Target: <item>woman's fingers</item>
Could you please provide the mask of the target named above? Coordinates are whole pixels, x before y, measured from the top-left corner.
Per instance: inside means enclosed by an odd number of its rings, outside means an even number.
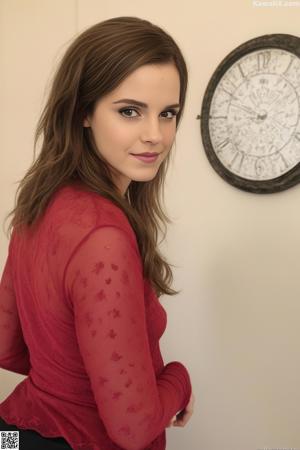
[[[167,427],[173,426],[176,420],[176,414],[171,420],[168,426]]]
[[[189,402],[185,409],[181,411],[175,416],[173,417],[171,423],[170,421],[170,426],[173,425],[173,426],[184,427],[190,419],[193,414],[193,412],[195,400],[193,393],[191,393],[191,397]]]
[[[185,411],[185,413],[179,416],[173,424],[173,426],[184,427],[191,417],[192,416],[192,412]]]

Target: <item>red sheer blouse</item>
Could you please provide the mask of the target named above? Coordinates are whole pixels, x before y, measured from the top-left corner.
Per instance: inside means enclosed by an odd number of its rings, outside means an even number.
[[[142,263],[135,235],[125,214],[109,200],[77,185],[69,185],[61,188],[54,194],[44,214],[34,227],[27,228],[18,234],[14,231],[9,246],[9,250],[0,285],[0,367],[27,376],[0,405],[0,415],[6,422],[24,429],[32,429],[47,437],[64,437],[74,450],[163,450],[166,446],[165,429],[172,417],[187,405],[191,394],[191,384],[188,371],[179,361],[164,365],[159,346],[159,340],[166,327],[166,313],[149,282],[143,276]]]

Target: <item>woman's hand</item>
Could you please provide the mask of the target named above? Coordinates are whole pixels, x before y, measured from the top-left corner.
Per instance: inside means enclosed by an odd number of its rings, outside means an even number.
[[[189,402],[184,410],[183,410],[173,417],[167,427],[173,426],[184,427],[190,419],[193,413],[194,406],[195,400],[193,393],[192,392]]]
[[[174,426],[172,425],[175,423],[176,419],[176,414],[171,420],[167,426],[168,427]]]

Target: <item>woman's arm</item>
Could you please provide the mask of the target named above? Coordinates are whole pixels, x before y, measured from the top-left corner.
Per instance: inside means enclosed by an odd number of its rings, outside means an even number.
[[[191,385],[187,370],[181,363],[173,362],[166,365],[157,378],[155,373],[150,349],[146,323],[143,273],[141,260],[137,247],[123,230],[109,226],[98,228],[90,233],[75,251],[66,269],[65,282],[66,295],[71,303],[74,313],[75,327],[80,350],[91,385],[100,416],[112,441],[126,450],[140,450],[146,447],[164,431],[174,414],[185,407],[189,400],[191,392]]]
[[[30,365],[28,349],[24,341],[16,304],[16,300],[13,286],[10,262],[10,254],[9,254],[6,261],[0,284],[0,367],[4,369],[24,375],[28,375],[30,369]]]

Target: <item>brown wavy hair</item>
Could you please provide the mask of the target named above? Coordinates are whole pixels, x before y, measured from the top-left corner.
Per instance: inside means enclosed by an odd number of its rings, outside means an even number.
[[[37,125],[34,140],[34,162],[19,183],[15,196],[15,207],[5,218],[13,216],[7,232],[24,224],[30,226],[42,215],[54,192],[61,186],[75,182],[82,183],[86,189],[93,191],[109,199],[124,211],[135,232],[143,263],[144,275],[152,284],[158,296],[162,294],[175,295],[179,293],[170,287],[173,280],[171,266],[160,253],[157,247],[160,230],[163,234],[161,241],[165,239],[166,231],[166,223],[172,223],[162,208],[164,182],[172,151],[166,156],[153,180],[145,182],[131,181],[123,198],[113,181],[109,168],[97,149],[90,129],[83,126],[83,121],[86,116],[93,113],[95,104],[100,98],[116,88],[132,72],[143,65],[150,64],[174,63],[178,71],[180,79],[180,109],[176,119],[177,129],[184,108],[188,78],[186,63],[178,46],[174,40],[166,31],[146,20],[140,18],[127,16],[112,18],[96,24],[77,36],[64,55],[54,75],[48,99]],[[42,139],[41,150],[36,159],[37,142]]]

